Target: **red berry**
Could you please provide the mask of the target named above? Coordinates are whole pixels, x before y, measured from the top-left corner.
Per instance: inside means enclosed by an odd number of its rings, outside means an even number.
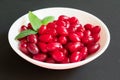
[[[33,34],[27,36],[27,41],[31,43],[37,43],[38,42],[37,39],[37,35]]]
[[[76,27],[71,26],[67,29],[69,33],[73,33],[76,32],[77,28],[78,27]]]
[[[71,63],[76,62],[77,62],[82,60],[82,56],[79,54],[82,54],[78,51],[77,51],[73,53],[72,53],[70,57],[70,62],[73,62]]]
[[[19,48],[23,53],[28,54],[29,54],[29,52],[27,48],[27,42],[24,41],[26,40],[21,40],[19,44]]]
[[[28,23],[27,28],[28,29],[33,29],[31,23]]]
[[[36,44],[34,43],[28,43],[27,49],[29,49],[27,50],[33,54],[38,54],[39,52],[39,50]]]
[[[38,45],[39,49],[43,52],[45,53],[48,52],[47,48],[47,44],[43,42],[39,42]]]
[[[55,60],[52,58],[47,58],[46,61],[48,63],[55,63]]]
[[[57,49],[62,49],[62,45],[60,43],[56,42],[50,42],[52,43],[48,43],[47,46],[48,51],[53,51]]]
[[[51,22],[47,24],[47,28],[54,29],[58,26],[55,24],[56,22],[55,23],[53,22]]]
[[[100,49],[100,44],[99,43],[95,43],[97,44],[88,45],[88,53],[91,54],[96,53],[94,52],[98,51],[99,47]]]
[[[44,34],[39,36],[39,40],[43,42],[50,42],[54,39],[53,38],[51,34]]]
[[[100,35],[99,34],[96,34],[92,35],[94,39],[95,42],[99,41],[100,37]]]
[[[84,32],[84,36],[90,36],[91,35],[91,31],[89,30],[85,30]]]
[[[68,28],[70,27],[70,22],[68,20],[64,20],[65,24],[65,27]]]
[[[80,41],[80,39],[78,35],[74,33],[70,33],[69,35],[69,39],[72,41],[76,42]]]
[[[59,62],[63,61],[65,57],[64,53],[58,50],[56,50],[52,52],[52,55],[53,59],[57,61],[58,62]]]
[[[58,38],[58,42],[60,42],[62,44],[66,44],[67,42],[67,38],[65,36],[61,36]]]
[[[46,31],[47,34],[51,34],[52,36],[56,36],[57,34],[57,32],[55,28],[47,28]]]
[[[80,50],[80,51],[82,55],[82,60],[84,60],[88,55],[88,51],[87,47],[82,47]]]
[[[63,55],[68,56],[68,52],[67,49],[63,48],[60,50],[65,54]]]
[[[65,20],[69,19],[69,17],[64,15],[60,15],[58,18],[58,20]]]
[[[82,42],[85,44],[90,44],[94,42],[94,38],[91,36],[85,36],[82,38]]]
[[[77,28],[77,31],[80,32],[84,32],[85,30],[85,28],[81,26]]]
[[[91,32],[93,33],[91,34],[96,34],[100,32],[101,30],[100,26],[95,26],[96,27],[93,27]]]
[[[91,24],[87,24],[83,26],[86,28],[84,29],[88,30],[92,30],[93,26]]]
[[[68,43],[67,47],[70,52],[73,52],[79,50],[81,47],[81,43],[79,42],[70,42],[72,43]]]
[[[71,17],[69,20],[70,24],[73,25],[79,24],[79,22],[77,18],[75,17]]]
[[[63,61],[61,63],[63,64],[71,62],[70,61],[68,57],[65,57]]]
[[[75,32],[78,36],[80,39],[84,36],[84,33],[80,31],[81,32]]]
[[[40,53],[35,55],[34,54],[33,59],[40,61],[45,61],[47,57],[47,55],[43,53]]]
[[[39,28],[38,33],[41,34],[45,34],[46,32],[46,27],[47,26],[43,25]]]
[[[65,28],[66,23],[64,21],[60,20],[59,19],[56,23],[58,27],[59,25],[59,27],[64,26]]]
[[[20,31],[28,30],[26,29],[28,28],[24,25],[22,25],[20,29]]]
[[[66,27],[62,26],[57,26],[57,28],[56,29],[58,34],[66,36],[68,35],[68,31],[67,31]]]

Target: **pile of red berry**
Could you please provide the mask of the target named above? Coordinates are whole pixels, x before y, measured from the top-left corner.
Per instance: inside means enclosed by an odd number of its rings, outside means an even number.
[[[58,17],[58,19],[51,22],[46,25],[44,25],[40,26],[40,27],[37,34],[33,34],[29,35],[28,36],[21,39],[20,38],[19,48],[22,52],[34,59],[36,60],[45,62],[50,63],[71,63],[81,61],[85,59],[85,58],[91,54],[92,54],[99,50],[100,46],[99,42],[98,42],[100,38],[100,30],[101,30],[100,26],[93,26],[92,24],[88,24],[82,25],[80,23],[76,17],[70,17],[63,15],[62,15]],[[21,31],[27,30],[28,29],[32,29],[32,27],[30,23],[26,26],[25,25],[21,26]]]

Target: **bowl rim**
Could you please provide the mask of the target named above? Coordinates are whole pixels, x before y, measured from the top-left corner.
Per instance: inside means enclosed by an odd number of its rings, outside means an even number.
[[[16,22],[22,17],[26,15],[28,14],[26,14],[18,18],[11,26],[8,32],[8,40],[10,45],[15,52],[21,57],[29,62],[38,66],[50,69],[57,69],[58,70],[69,69],[81,66],[90,62],[94,60],[102,54],[107,48],[110,42],[110,33],[107,27],[103,22],[103,21],[99,19],[99,18],[92,14],[88,12],[78,9],[65,7],[49,7],[51,8],[46,8],[35,10],[32,12],[36,12],[40,10],[53,9],[66,9],[76,11],[80,11],[86,13],[90,15],[100,22],[103,27],[104,27],[107,34],[107,38],[108,37],[104,47],[100,50],[102,51],[98,51],[100,52],[98,53],[97,54],[93,56],[88,59],[86,59],[82,61],[73,63],[61,64],[54,64],[42,62],[35,60],[22,53],[22,55],[20,51],[15,49],[12,45],[13,45],[11,42],[10,36],[11,30],[11,28],[14,24]],[[74,66],[75,65],[77,66]]]

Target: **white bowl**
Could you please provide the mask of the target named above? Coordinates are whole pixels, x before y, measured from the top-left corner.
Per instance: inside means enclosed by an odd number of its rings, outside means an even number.
[[[94,25],[98,25],[101,26],[101,31],[100,35],[101,37],[100,42],[99,40],[101,46],[99,50],[94,54],[88,57],[84,60],[79,62],[66,64],[54,64],[48,63],[37,61],[27,56],[18,49],[18,42],[19,41],[15,40],[16,35],[19,33],[19,30],[22,24],[27,25],[28,21],[29,22],[28,18],[28,14],[24,15],[15,21],[12,25],[9,31],[8,36],[9,42],[14,51],[20,56],[24,59],[31,63],[32,63],[38,66],[50,69],[58,69],[56,70],[68,69],[78,67],[88,63],[92,61],[101,55],[107,48],[109,44],[110,40],[110,34],[108,29],[106,25],[99,19],[93,15],[87,12],[80,10],[71,8],[57,7],[53,7],[55,8],[50,8],[40,9],[32,12],[35,14],[40,18],[43,18],[47,16],[55,16],[55,18],[58,18],[59,15],[75,16],[76,16],[83,25],[87,23],[90,23]]]

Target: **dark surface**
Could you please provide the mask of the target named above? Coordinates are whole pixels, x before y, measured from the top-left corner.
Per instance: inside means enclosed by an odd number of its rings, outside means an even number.
[[[119,47],[120,41],[120,0],[0,0],[0,80],[57,80],[55,79],[60,80],[120,80],[120,50],[119,52],[120,46]],[[45,7],[70,7],[80,9],[86,11],[95,15],[101,19],[108,27],[110,31],[111,35],[111,40],[110,44],[108,48],[100,57],[88,64],[74,69],[58,71],[54,70],[45,69],[34,65],[24,60],[15,53],[10,46],[8,42],[8,31],[12,23],[18,18],[26,13],[30,10],[35,10],[43,8],[47,8]]]

